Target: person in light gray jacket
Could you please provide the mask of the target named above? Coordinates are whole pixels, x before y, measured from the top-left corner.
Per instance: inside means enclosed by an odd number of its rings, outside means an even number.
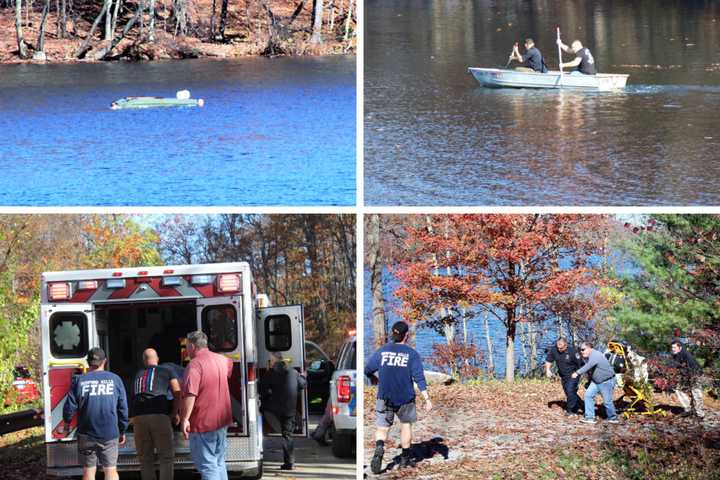
[[[600,351],[593,349],[591,344],[587,342],[583,342],[580,347],[581,355],[585,360],[586,364],[572,374],[572,378],[576,378],[588,372],[590,373],[591,379],[590,384],[586,390],[584,398],[585,408],[585,415],[582,422],[593,424],[597,423],[595,416],[595,398],[598,393],[601,393],[606,411],[608,423],[619,423],[618,418],[613,401],[613,395],[615,384],[615,373],[613,368],[605,356]]]

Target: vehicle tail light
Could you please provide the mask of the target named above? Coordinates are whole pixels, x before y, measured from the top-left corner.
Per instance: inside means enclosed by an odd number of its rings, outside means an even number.
[[[222,274],[218,276],[217,284],[217,288],[220,293],[236,292],[240,290],[240,275],[236,274]]]
[[[114,277],[122,277],[122,272],[113,272],[112,275]]]
[[[60,283],[50,283],[48,286],[48,296],[51,301],[58,300],[66,300],[70,298],[70,293],[71,289],[70,284],[66,282]]]
[[[340,376],[337,381],[337,401],[340,403],[346,403],[350,402],[351,398],[351,378],[348,376]]]
[[[254,382],[256,379],[256,370],[255,363],[248,363],[247,366],[248,371],[247,374],[247,378],[248,382]]]
[[[336,406],[333,406],[332,409],[333,415],[336,415],[340,413],[340,408]]]
[[[348,336],[356,336],[356,330],[352,329],[354,330],[349,330],[348,332]]]
[[[98,282],[95,280],[87,280],[83,281],[79,281],[78,284],[78,290],[93,290],[98,288]]]

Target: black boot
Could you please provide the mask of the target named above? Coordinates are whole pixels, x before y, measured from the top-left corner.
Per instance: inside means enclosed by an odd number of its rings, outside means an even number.
[[[415,468],[416,464],[415,460],[411,454],[410,449],[403,449],[400,459],[399,466],[400,469],[405,468]]]
[[[382,462],[384,454],[384,441],[377,441],[375,451],[373,457],[371,461],[371,472],[376,475],[380,474],[382,467]]]

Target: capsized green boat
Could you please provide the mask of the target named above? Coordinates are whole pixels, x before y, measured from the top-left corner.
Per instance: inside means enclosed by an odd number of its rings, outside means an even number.
[[[175,98],[169,98],[146,96],[135,96],[127,97],[114,101],[111,105],[111,109],[135,109],[146,108],[169,107],[204,107],[204,99],[194,99],[190,98],[190,92],[186,90],[178,91]]]

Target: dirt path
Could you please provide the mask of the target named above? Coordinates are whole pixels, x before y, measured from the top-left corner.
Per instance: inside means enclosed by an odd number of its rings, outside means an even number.
[[[692,431],[702,435],[719,432],[720,426],[720,415],[713,402],[708,401],[708,412],[704,422],[679,417],[672,412],[664,417],[637,416],[614,425],[601,421],[596,425],[588,425],[581,422],[578,416],[564,417],[564,395],[559,384],[547,382],[519,382],[512,386],[492,382],[487,384],[467,386],[432,386],[430,393],[435,407],[431,413],[420,412],[415,431],[413,453],[420,460],[416,469],[399,472],[396,467],[400,452],[398,428],[391,429],[391,441],[387,444],[383,473],[377,477],[436,478],[452,472],[457,476],[477,474],[481,472],[497,473],[506,479],[503,472],[518,462],[528,466],[551,462],[552,457],[580,450],[580,454],[591,458],[602,453],[603,448],[608,445],[628,445],[653,439],[674,438]],[[366,474],[373,477],[368,468],[374,447],[374,412],[372,402],[375,396],[375,389],[366,389],[366,397],[364,465]],[[658,395],[655,400],[672,411],[680,413],[674,401],[665,395]]]

